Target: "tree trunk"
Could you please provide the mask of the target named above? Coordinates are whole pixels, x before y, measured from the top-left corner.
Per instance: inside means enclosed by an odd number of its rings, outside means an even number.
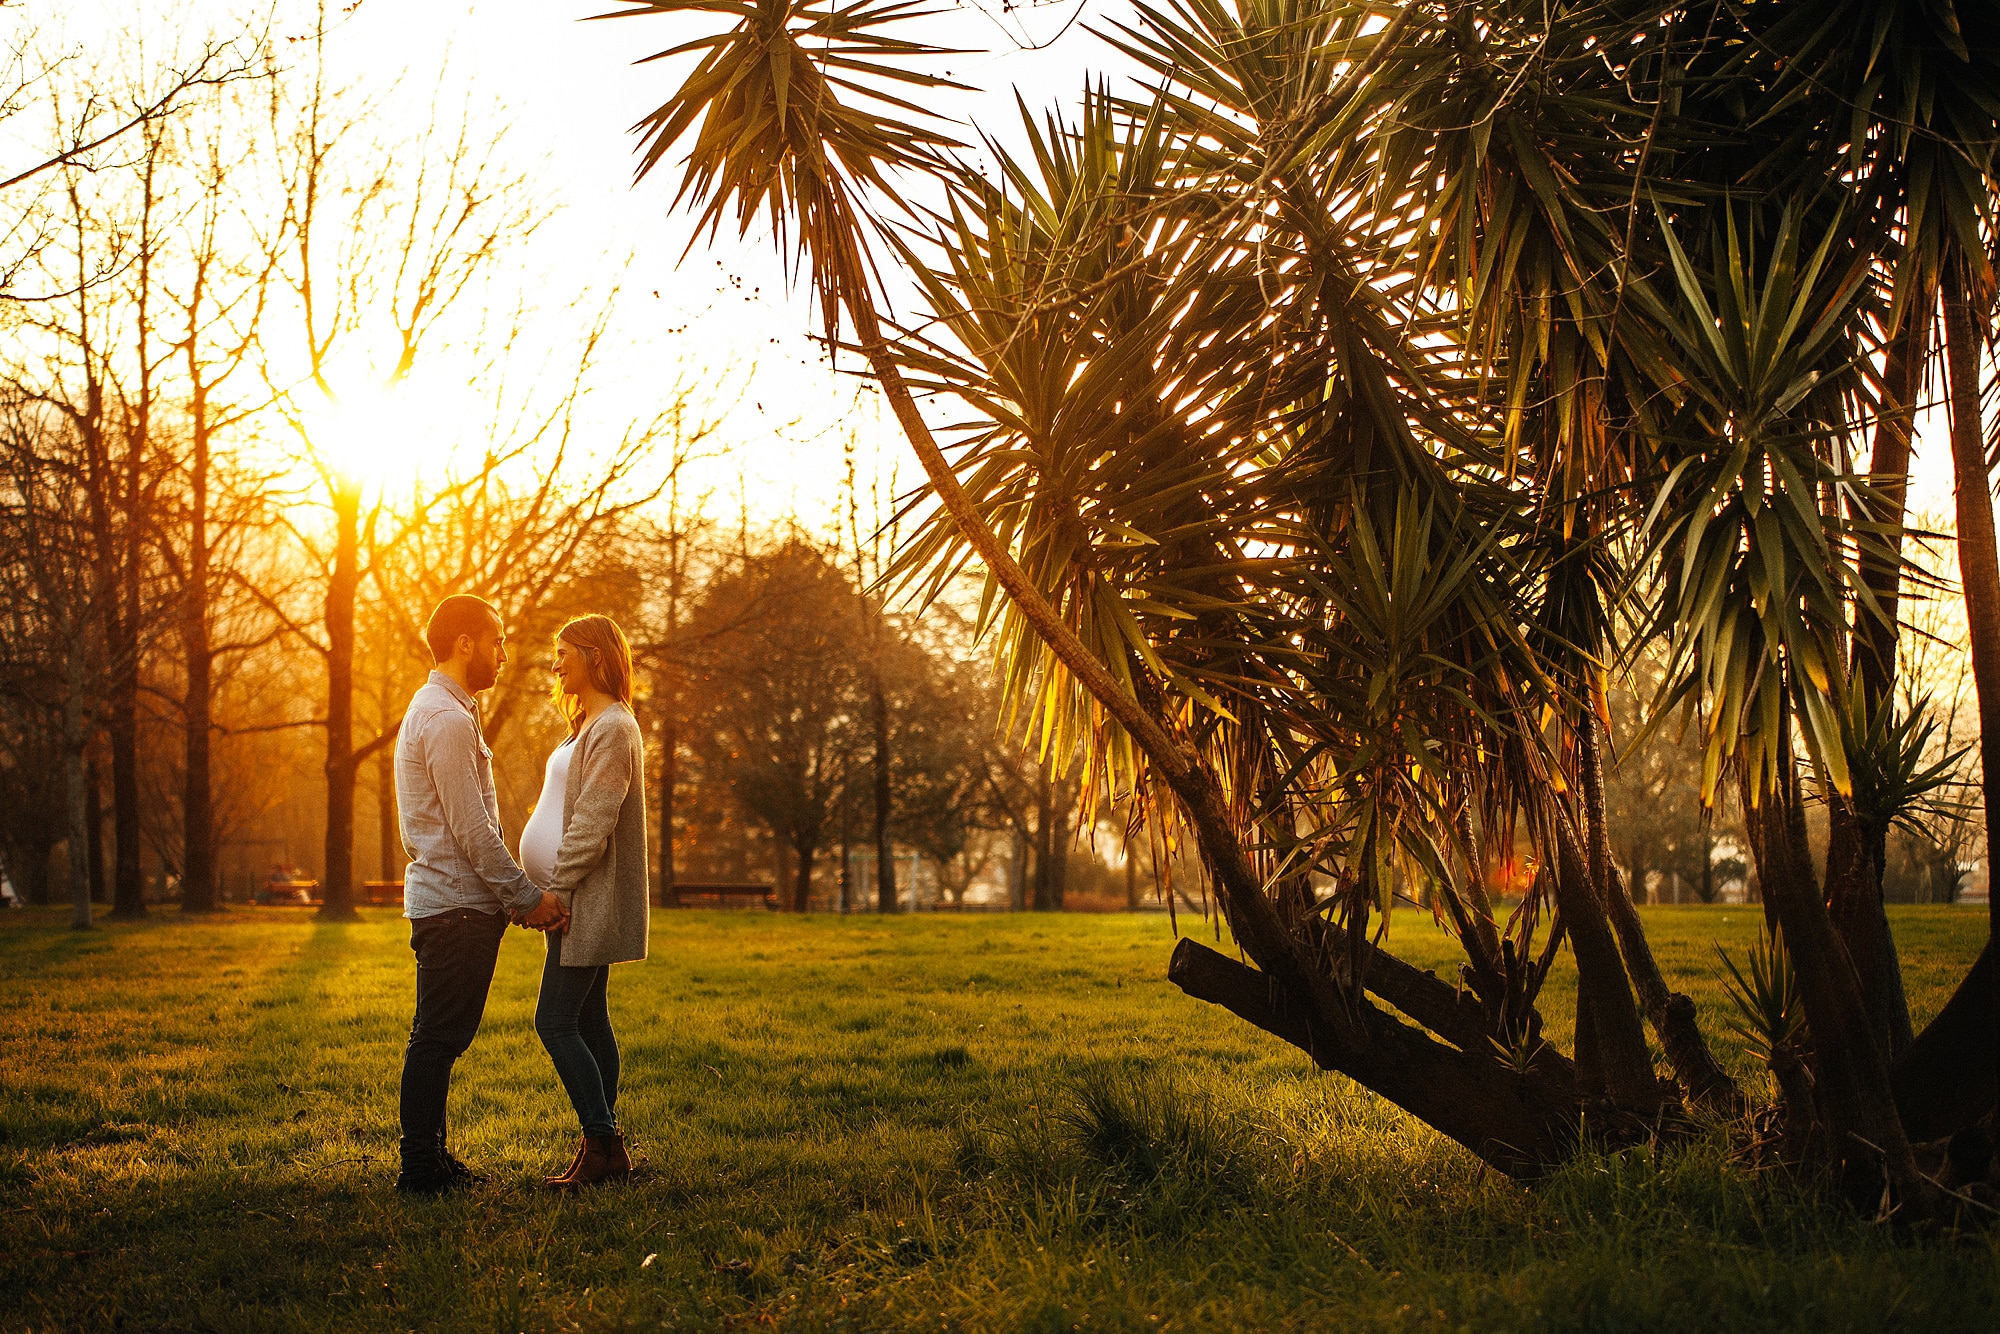
[[[661,774],[659,798],[659,833],[658,837],[659,903],[666,907],[678,906],[675,852],[675,805],[678,770],[678,732],[674,698],[669,693],[661,703]]]
[[[1960,574],[1966,612],[1981,731],[1982,790],[1990,871],[1993,830],[2000,817],[2000,556],[1997,552],[1980,389],[1980,357],[1983,309],[1976,307],[1965,278],[1955,265],[1946,267],[1944,311]],[[1989,888],[1989,951],[2000,930],[2000,883]],[[2000,986],[1991,987],[1986,1018],[1990,1031],[2000,1032]]]
[[[36,836],[27,841],[22,865],[8,867],[15,879],[17,888],[28,903],[44,907],[52,902],[50,863],[55,846],[61,841],[61,831],[38,822]]]
[[[352,727],[356,597],[359,580],[358,561],[359,484],[343,478],[335,490],[336,553],[325,602],[328,685],[325,770],[327,785],[321,919],[344,920],[353,919],[353,845],[356,767]]]
[[[2000,1034],[1990,1022],[1994,991],[1993,950],[1990,941],[1944,1008],[1911,1045],[1891,1074],[1897,1105],[1907,1133],[1915,1141],[1943,1140],[1977,1121],[1995,1108],[2000,1082],[1996,1080],[1996,1059],[2000,1059]]]
[[[1881,866],[1864,848],[1871,832],[1864,830],[1851,801],[1835,793],[1827,802],[1828,834],[1826,861],[1826,896],[1830,917],[1854,963],[1864,1004],[1888,1060],[1896,1061],[1914,1038],[1896,949],[1887,919],[1880,880]]]
[[[1712,825],[1713,811],[1703,811],[1699,821],[1702,855],[1698,894],[1704,904],[1714,903],[1716,895],[1713,873],[1714,842]]]
[[[1875,541],[1860,547],[1858,569],[1878,604],[1879,616],[1857,606],[1854,623],[1852,665],[1871,701],[1893,697],[1896,674],[1901,549],[1915,407],[1922,395],[1935,295],[1932,290],[1913,298],[1903,330],[1890,344],[1884,370],[1884,398],[1873,441],[1870,467],[1876,504],[1869,508],[1866,519],[1883,530]]]
[[[1587,1041],[1595,1041],[1591,1050],[1602,1070],[1604,1093],[1615,1107],[1650,1117],[1660,1105],[1659,1081],[1654,1074],[1640,1019],[1604,906],[1593,885],[1587,855],[1579,843],[1578,832],[1557,797],[1550,801],[1549,823],[1557,855],[1552,879],[1558,904],[1570,938],[1578,972],[1578,1047],[1581,1054]]]
[[[812,879],[816,852],[816,841],[801,839],[794,842],[795,878],[793,893],[792,911],[803,914],[810,912]]]
[[[1180,940],[1170,962],[1168,978],[1192,997],[1224,1006],[1240,1018],[1302,1049],[1322,1068],[1343,1072],[1453,1139],[1502,1172],[1521,1179],[1537,1178],[1574,1155],[1578,1107],[1566,1062],[1552,1061],[1520,1073],[1481,1054],[1458,1050],[1360,1000],[1351,1007],[1363,1041],[1347,1041],[1305,1001],[1270,974],[1253,969],[1189,939]]]
[[[1685,1093],[1695,1105],[1718,1112],[1733,1112],[1742,1105],[1742,1095],[1736,1084],[1710,1052],[1699,1027],[1694,1002],[1685,994],[1669,992],[1624,882],[1611,858],[1605,821],[1604,776],[1600,730],[1602,722],[1594,711],[1586,710],[1578,737],[1586,826],[1591,839],[1591,865],[1603,877],[1598,882],[1626,966],[1641,1003]],[[1592,694],[1601,703],[1601,686],[1593,679]]]
[[[83,644],[72,642],[66,650],[63,720],[63,765],[69,836],[68,876],[73,929],[90,929],[93,925],[88,848],[96,831],[91,828],[84,753],[88,743],[84,709],[85,676],[82,664]]]
[[[877,907],[880,912],[893,913],[899,910],[892,835],[892,800],[889,710],[878,662],[871,676],[870,687],[874,734],[873,776],[874,828],[877,868]]]
[[[1045,763],[1039,770],[1033,900],[1033,908],[1037,911],[1051,911],[1056,906],[1052,879],[1054,806],[1053,784],[1048,768]]]
[[[394,882],[402,878],[406,867],[401,841],[394,779],[395,747],[385,744],[376,752],[376,796],[378,832],[378,878],[384,882]]]
[[[1902,537],[1915,405],[1921,397],[1936,293],[1925,289],[1912,300],[1903,330],[1891,341],[1884,368],[1883,400],[1872,448],[1870,471],[1874,479],[1874,501],[1861,516],[1877,531],[1860,547],[1857,566],[1877,605],[1875,612],[1857,603],[1852,628],[1852,668],[1870,712],[1894,706]],[[1826,891],[1831,916],[1856,966],[1864,1000],[1892,1062],[1908,1047],[1913,1035],[1897,951],[1887,921],[1882,892],[1888,825],[1881,820],[1862,821],[1849,802],[1830,801]]]
[[[839,876],[840,912],[844,915],[854,911],[855,901],[853,881],[852,808],[847,792],[843,791],[841,796],[840,811],[841,826],[840,839],[840,852],[841,858]]]
[[[1048,873],[1050,906],[1057,911],[1064,910],[1069,853],[1073,835],[1072,817],[1075,803],[1070,795],[1066,779],[1054,784],[1051,837],[1049,843]]]
[[[1852,965],[1814,881],[1794,763],[1781,730],[1778,774],[1772,789],[1759,791],[1753,775],[1742,776],[1745,823],[1756,856],[1766,907],[1780,925],[1805,1006],[1821,1112],[1827,1120],[1829,1147],[1850,1181],[1864,1183],[1884,1175],[1898,1203],[1927,1211],[1935,1192],[1918,1171],[1894,1101],[1885,1060],[1864,1006]],[[1780,729],[1791,727],[1788,710],[1781,714]]]
[[[1126,911],[1138,911],[1140,905],[1138,885],[1136,850],[1128,838],[1125,847],[1124,868]]]
[[[1009,866],[1009,906],[1012,911],[1023,911],[1027,907],[1029,872],[1029,841],[1027,835],[1017,827],[1013,830]]]
[[[211,779],[212,703],[212,656],[209,623],[210,556],[207,529],[209,446],[200,403],[196,405],[190,474],[186,569],[181,630],[186,666],[183,802],[182,911],[209,912],[219,907]]]
[[[117,637],[113,651],[114,668],[107,728],[112,770],[112,820],[114,832],[113,918],[140,918],[146,914],[142,860],[137,731],[137,607],[129,602],[121,615],[114,618],[113,629]],[[136,599],[136,590],[128,587],[126,595]]]
[[[85,761],[86,807],[89,836],[86,852],[91,902],[108,906],[111,900],[107,884],[104,850],[104,814],[102,804],[102,785],[100,769],[97,759],[87,748]]]

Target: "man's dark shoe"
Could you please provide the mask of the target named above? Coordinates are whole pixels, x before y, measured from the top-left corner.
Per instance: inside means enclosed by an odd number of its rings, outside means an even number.
[[[414,1171],[407,1167],[400,1173],[395,1184],[397,1192],[409,1195],[436,1196],[466,1188],[469,1183],[460,1181],[439,1165],[431,1169]]]
[[[467,1187],[489,1183],[492,1178],[487,1174],[476,1171],[455,1157],[448,1149],[440,1145],[438,1152],[439,1162],[442,1170],[457,1187]]]

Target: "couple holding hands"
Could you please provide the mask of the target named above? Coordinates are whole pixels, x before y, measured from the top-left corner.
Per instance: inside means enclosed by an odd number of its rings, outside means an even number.
[[[401,1077],[401,1191],[434,1195],[486,1179],[457,1160],[446,1145],[446,1104],[453,1062],[469,1047],[483,1014],[500,944],[510,922],[543,932],[547,948],[534,1024],[581,1124],[581,1139],[568,1169],[545,1184],[566,1189],[628,1177],[632,1168],[616,1115],[621,1060],[606,1005],[610,964],[646,958],[649,921],[643,740],[631,709],[632,653],[616,623],[596,614],[569,621],[557,634],[552,699],[570,731],[548,758],[542,792],[521,837],[518,862],[504,845],[491,763],[474,697],[494,684],[507,657],[503,619],[491,603],[456,594],[439,603],[424,632],[436,666],[404,714],[395,755],[396,792],[407,865],[404,898],[416,963],[416,1009]]]

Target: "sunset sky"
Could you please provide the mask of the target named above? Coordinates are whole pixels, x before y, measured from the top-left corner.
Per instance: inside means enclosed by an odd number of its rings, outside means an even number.
[[[833,374],[808,335],[814,317],[799,293],[791,291],[767,237],[702,241],[680,262],[690,234],[688,218],[668,213],[673,170],[634,185],[631,125],[670,93],[684,65],[634,63],[693,34],[704,20],[649,17],[584,22],[610,7],[602,0],[363,0],[339,20],[329,51],[335,79],[382,99],[401,116],[418,117],[440,89],[510,125],[510,151],[560,211],[531,241],[526,270],[547,318],[538,330],[547,355],[558,360],[579,326],[569,298],[588,306],[621,287],[611,362],[593,408],[598,431],[614,435],[623,421],[650,416],[675,379],[707,384],[717,400],[732,405],[723,435],[737,447],[729,458],[706,464],[698,483],[771,518],[792,511],[816,522],[838,495],[844,435],[857,434],[862,468],[909,485],[918,474],[913,459],[856,377]],[[935,98],[940,109],[982,132],[1009,137],[1018,120],[1015,92],[1036,110],[1070,103],[1086,75],[1127,68],[1120,57],[1086,29],[1130,15],[1128,0],[1073,0],[1004,10],[990,0],[941,0],[940,13],[911,29],[940,44],[971,50],[935,63],[979,92]],[[259,11],[245,0],[183,0],[146,6],[145,21],[161,34],[226,28]],[[1912,500],[1918,512],[1949,506],[1949,465],[1940,412],[1925,424]],[[131,7],[107,0],[84,0],[60,9],[62,28],[83,46],[130,19]],[[276,27],[282,39],[310,31],[310,4],[281,0]],[[446,396],[432,405],[456,412]]]
[[[622,381],[599,410],[645,416],[672,374],[727,381],[717,388],[735,407],[726,434],[741,446],[736,457],[709,466],[707,482],[733,498],[740,469],[751,509],[773,516],[794,509],[809,519],[832,503],[843,468],[841,437],[850,427],[861,436],[864,471],[874,450],[883,475],[908,486],[918,473],[899,435],[853,376],[833,374],[809,336],[813,314],[787,282],[768,238],[703,240],[680,262],[691,232],[687,217],[669,215],[672,171],[634,185],[631,125],[665,99],[684,67],[633,62],[685,39],[698,21],[646,18],[582,21],[610,7],[598,0],[364,0],[344,22],[330,49],[336,70],[418,107],[430,97],[441,71],[513,122],[514,151],[534,168],[563,213],[531,243],[548,273],[548,297],[621,283],[626,297],[617,328],[624,340]],[[1077,87],[1094,62],[1114,53],[1075,24],[1049,50],[1016,50],[999,21],[963,2],[928,25],[940,45],[996,45],[997,51],[938,61],[961,80],[989,90],[982,98],[960,98],[959,115],[986,123],[1014,120],[1013,85],[1035,106]],[[1026,9],[1003,20],[1015,34],[1053,35],[1077,12],[1073,3]],[[195,9],[218,20],[242,10],[236,0],[200,0]],[[1090,0],[1093,17],[1107,10],[1103,0]]]

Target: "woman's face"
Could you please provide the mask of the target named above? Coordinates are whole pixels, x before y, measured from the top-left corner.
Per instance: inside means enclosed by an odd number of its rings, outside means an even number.
[[[563,694],[577,697],[589,685],[590,673],[586,650],[560,637],[557,642],[554,671],[561,682]]]

